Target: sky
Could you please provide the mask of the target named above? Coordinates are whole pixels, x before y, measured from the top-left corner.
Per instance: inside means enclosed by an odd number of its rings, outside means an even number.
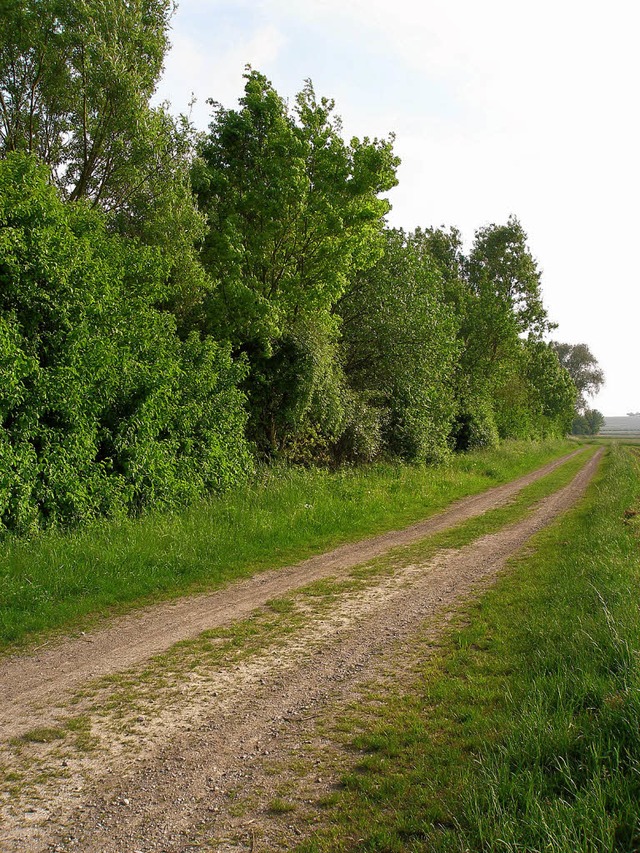
[[[559,325],[551,337],[569,343],[587,343],[606,375],[606,385],[591,403],[609,417],[640,411],[640,391],[637,328],[640,320],[640,267],[636,261],[640,229],[640,52],[637,47],[640,5],[634,0],[426,0],[181,0],[172,20],[171,45],[157,96],[170,102],[172,112],[189,113],[195,126],[206,131],[212,113],[207,98],[234,108],[243,90],[243,72],[247,64],[268,76],[281,96],[292,101],[309,78],[319,96],[333,97],[347,136],[395,137],[394,151],[400,156],[399,185],[390,192],[390,225],[408,229],[443,225],[459,227],[469,247],[476,229],[517,216],[528,235],[530,248],[542,272],[543,297],[551,320]]]

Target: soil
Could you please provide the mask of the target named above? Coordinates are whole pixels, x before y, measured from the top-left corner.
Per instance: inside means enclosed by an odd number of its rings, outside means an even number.
[[[284,570],[266,572],[218,592],[148,609],[117,620],[96,632],[0,663],[1,698],[0,784],[1,851],[80,851],[88,853],[138,853],[198,850],[289,850],[314,828],[318,800],[329,791],[348,760],[327,732],[327,724],[368,686],[408,667],[418,633],[436,638],[457,605],[486,586],[530,537],[575,503],[584,491],[602,456],[599,450],[568,486],[538,503],[524,519],[463,547],[419,559],[407,546],[510,501],[519,490],[559,465],[563,459],[506,485],[458,502],[444,512],[406,529],[342,547]],[[368,571],[359,567],[393,549],[393,559]]]

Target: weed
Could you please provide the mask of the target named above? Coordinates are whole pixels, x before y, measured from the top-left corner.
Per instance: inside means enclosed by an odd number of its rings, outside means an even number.
[[[21,743],[34,743],[47,744],[57,740],[62,740],[66,738],[67,733],[63,728],[53,727],[39,727],[24,733],[10,742],[16,744]]]
[[[288,813],[294,810],[295,806],[288,801],[278,797],[276,797],[269,803],[268,810],[271,814],[278,815]]]

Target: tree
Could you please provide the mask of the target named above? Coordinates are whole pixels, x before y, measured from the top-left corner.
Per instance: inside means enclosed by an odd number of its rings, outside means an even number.
[[[497,427],[500,435],[523,439],[538,439],[550,436],[566,435],[570,430],[574,412],[576,392],[568,374],[559,364],[556,354],[549,344],[532,338],[519,341],[520,355],[510,362],[509,369],[504,371],[501,382],[496,389],[496,401],[495,410]]]
[[[73,202],[83,199],[111,214],[110,227],[162,248],[172,260],[169,301],[183,314],[196,303],[208,286],[194,260],[193,243],[202,233],[203,224],[192,198],[188,176],[193,148],[193,135],[185,120],[175,121],[163,107],[151,108],[149,104],[159,78],[168,42],[168,29],[173,3],[165,0],[4,0],[0,24],[0,158],[14,151],[32,154],[48,166],[51,178],[64,198]]]
[[[575,344],[552,342],[553,347],[563,368],[567,370],[576,387],[578,393],[577,406],[578,412],[586,412],[587,398],[596,395],[604,383],[604,374],[597,361],[587,345],[583,343]]]
[[[216,104],[210,131],[200,147],[201,160],[194,166],[193,185],[202,211],[206,214],[209,227],[202,245],[202,263],[218,285],[205,302],[202,321],[205,331],[231,340],[235,352],[247,355],[251,372],[246,386],[251,414],[250,433],[262,451],[270,453],[283,449],[311,410],[318,387],[333,375],[331,398],[339,404],[340,367],[329,353],[338,331],[332,308],[356,272],[373,264],[382,254],[382,227],[389,204],[380,194],[394,186],[397,161],[392,151],[392,140],[343,140],[332,100],[317,97],[309,81],[297,98],[292,110],[263,75],[249,69],[239,110],[230,110]],[[328,421],[340,420],[340,413],[335,410]]]
[[[512,216],[505,225],[490,225],[478,230],[468,258],[462,253],[459,236],[456,231],[430,230],[423,232],[422,239],[433,254],[445,278],[445,295],[458,317],[458,335],[461,351],[458,368],[453,377],[457,412],[452,428],[451,443],[458,450],[495,443],[500,436],[525,435],[531,425],[528,408],[531,388],[525,377],[530,354],[524,345],[524,340],[539,341],[551,326],[542,302],[539,270],[528,246],[526,233],[517,219]]]
[[[231,331],[237,344],[255,340],[267,349],[299,315],[328,310],[344,290],[351,272],[375,262],[382,252],[381,228],[390,204],[377,196],[395,185],[396,160],[390,141],[353,140],[349,146],[340,138],[340,121],[333,116],[334,103],[326,98],[318,100],[309,81],[298,97],[292,111],[264,76],[249,69],[240,110],[228,110],[217,104],[210,130],[200,149],[202,161],[194,170],[193,182],[201,209],[208,215],[209,229],[203,245],[202,259],[220,285],[210,307],[209,323]]]
[[[595,409],[586,409],[581,413],[577,413],[574,418],[572,424],[571,433],[575,435],[597,435],[604,424],[605,419],[601,412]]]
[[[374,267],[359,273],[336,307],[341,319],[343,360],[344,368],[350,386],[368,406],[370,422],[372,412],[377,413],[379,439],[387,451],[406,459],[423,461],[441,457],[448,452],[447,440],[454,411],[453,387],[451,380],[459,350],[456,340],[456,317],[443,298],[444,285],[438,267],[429,253],[425,252],[421,233],[407,235],[401,230],[387,230],[384,254]],[[352,419],[351,431],[359,429],[359,420]],[[361,407],[358,411],[361,420],[368,410]]]
[[[468,262],[468,282],[472,298],[469,305],[468,334],[471,355],[475,363],[482,363],[488,370],[511,350],[520,334],[539,339],[554,325],[549,323],[540,292],[540,272],[527,244],[527,236],[518,220],[512,216],[504,226],[491,225],[477,230]]]
[[[423,255],[428,255],[437,268],[442,281],[444,301],[453,307],[459,318],[464,315],[468,292],[468,259],[464,253],[462,238],[458,229],[454,227],[448,229],[442,228],[415,229],[411,237],[412,245]]]
[[[150,127],[148,103],[159,77],[166,48],[170,0],[63,0],[6,0],[0,27],[0,143],[3,151],[25,151],[48,163],[57,186],[72,200],[88,198],[109,208],[122,206],[133,189],[131,177],[132,164],[143,158],[134,149],[138,137],[145,145],[159,129]]]

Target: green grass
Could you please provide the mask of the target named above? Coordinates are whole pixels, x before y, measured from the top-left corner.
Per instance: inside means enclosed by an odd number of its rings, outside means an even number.
[[[416,653],[425,657],[410,684],[381,688],[340,723],[343,731],[359,732],[350,742],[354,762],[337,793],[323,803],[323,827],[298,849],[307,853],[351,851],[488,851],[570,853],[640,850],[640,611],[637,591],[640,578],[640,517],[640,475],[638,455],[614,445],[582,505],[535,538],[535,551],[527,550],[495,587],[462,613],[437,654],[428,655],[430,639],[424,638]]]
[[[61,740],[65,738],[67,733],[63,729],[55,727],[39,727],[23,734],[15,742],[34,743],[50,743],[56,740]]]
[[[455,499],[507,481],[569,451],[574,445],[566,441],[537,444],[507,443],[498,449],[455,457],[449,464],[434,468],[397,465],[381,465],[337,472],[274,469],[266,470],[254,483],[176,514],[152,515],[136,520],[97,523],[77,532],[45,534],[32,541],[5,541],[0,547],[0,650],[30,641],[43,632],[87,625],[91,619],[151,601],[212,588],[266,568],[282,566],[347,541],[410,524],[441,509]]]
[[[211,669],[236,666],[240,662],[284,642],[311,618],[320,618],[332,610],[336,602],[345,595],[356,595],[378,581],[377,577],[419,560],[426,560],[441,547],[456,547],[519,519],[534,506],[535,502],[565,485],[585,463],[585,454],[580,454],[522,491],[508,506],[485,514],[482,525],[474,518],[452,531],[447,531],[422,542],[394,550],[355,568],[345,576],[314,581],[282,598],[272,599],[242,620],[203,632],[196,637],[176,643],[167,651],[153,657],[144,668],[110,675],[81,690],[81,698],[92,696],[93,707],[123,717],[135,718],[152,696],[153,703],[163,707],[165,703],[183,695],[184,678],[191,672],[199,672],[204,678]]]
[[[294,810],[295,806],[291,803],[281,798],[274,798],[268,806],[268,811],[273,814],[286,814]]]
[[[460,548],[483,536],[496,532],[504,526],[518,522],[534,509],[537,502],[568,485],[585,464],[588,458],[596,452],[596,448],[591,448],[564,463],[553,471],[522,489],[505,504],[468,520],[464,523],[411,545],[399,549],[403,561],[412,560],[426,560],[441,548]],[[396,551],[391,551],[380,559],[393,564]]]

